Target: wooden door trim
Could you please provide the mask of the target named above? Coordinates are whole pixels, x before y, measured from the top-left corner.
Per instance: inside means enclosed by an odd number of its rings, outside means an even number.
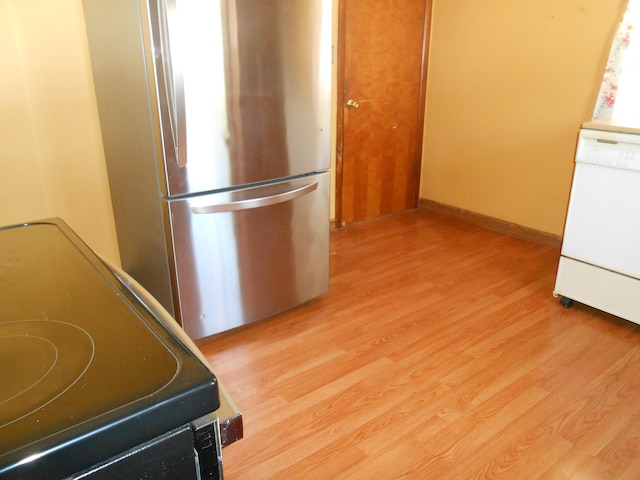
[[[344,32],[345,28],[345,13],[347,0],[339,0],[337,56],[336,135],[335,208],[335,218],[336,228],[343,227],[343,184],[344,118],[345,91],[346,89],[344,76],[345,62],[344,50],[345,46]],[[424,129],[426,102],[426,93],[428,69],[428,57],[432,16],[432,0],[425,0],[425,10],[423,30],[422,60],[421,64],[419,104],[418,108],[417,131],[421,133],[416,137],[416,152],[414,162],[414,171],[417,178],[414,184],[415,191],[413,192],[414,204],[418,205],[419,195]]]
[[[423,33],[422,60],[421,68],[419,105],[417,125],[419,134],[416,139],[416,157],[414,161],[414,174],[417,178],[414,184],[415,192],[413,192],[414,204],[417,208],[419,200],[423,146],[427,88],[428,68],[432,14],[432,0],[426,0]]]
[[[343,227],[342,215],[343,177],[343,156],[344,134],[344,116],[345,90],[344,71],[345,65],[344,54],[345,42],[344,38],[345,20],[346,0],[339,0],[338,27],[337,66],[337,102],[336,113],[337,117],[336,122],[336,158],[335,187],[335,218],[336,228]]]

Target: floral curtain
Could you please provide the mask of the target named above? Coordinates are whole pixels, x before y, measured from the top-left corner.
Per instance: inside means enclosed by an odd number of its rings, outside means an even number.
[[[628,121],[629,114],[635,117],[630,120],[634,123],[638,123],[640,114],[639,108],[640,102],[640,34],[637,30],[640,26],[640,0],[629,0],[627,9],[622,19],[613,42],[600,91],[593,115],[593,120],[605,120]]]

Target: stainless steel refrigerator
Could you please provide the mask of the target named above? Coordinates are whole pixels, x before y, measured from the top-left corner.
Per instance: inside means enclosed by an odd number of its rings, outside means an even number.
[[[329,285],[329,179],[331,122],[332,0],[82,0],[122,266],[166,307],[194,340],[278,313],[327,292]]]

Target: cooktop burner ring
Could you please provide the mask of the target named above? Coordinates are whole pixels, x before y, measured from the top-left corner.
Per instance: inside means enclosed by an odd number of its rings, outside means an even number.
[[[52,361],[44,373],[34,380],[25,381],[22,390],[15,392],[15,388],[11,389],[7,398],[0,397],[0,405],[10,401],[24,394],[39,384],[53,369],[58,356],[58,350],[52,342],[43,337],[22,335],[14,335],[12,336],[0,336],[0,349],[6,352],[6,348],[2,348],[7,341],[12,343],[20,341],[22,343],[40,344],[39,350],[48,349],[53,353],[52,357]],[[36,377],[43,369],[36,369],[34,371]],[[19,374],[23,372],[18,369]],[[29,341],[24,342],[25,338]],[[6,381],[2,383],[6,385]]]
[[[0,383],[3,387],[0,397],[0,428],[24,418],[55,401],[77,383],[89,368],[94,359],[95,351],[94,341],[89,333],[79,326],[66,322],[47,320],[23,320],[0,323],[0,355],[4,357],[0,363]]]

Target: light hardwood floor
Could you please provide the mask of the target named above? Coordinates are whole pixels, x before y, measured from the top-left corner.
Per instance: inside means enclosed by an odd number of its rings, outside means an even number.
[[[246,437],[223,451],[226,479],[498,479],[640,479],[640,333],[636,325],[578,304],[565,310],[552,295],[559,252],[420,209],[333,232],[331,239],[331,292],[295,310],[203,341],[199,345],[243,412]]]

